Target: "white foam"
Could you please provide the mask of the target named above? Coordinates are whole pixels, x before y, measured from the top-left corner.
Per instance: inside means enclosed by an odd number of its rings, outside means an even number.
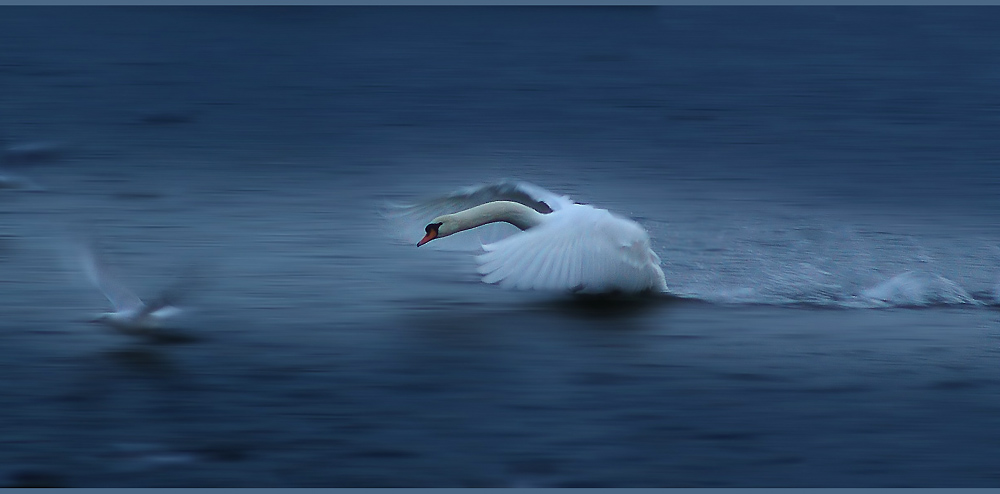
[[[907,271],[862,292],[862,298],[876,306],[911,307],[917,307],[939,305],[981,304],[958,284],[940,275],[919,271]]]

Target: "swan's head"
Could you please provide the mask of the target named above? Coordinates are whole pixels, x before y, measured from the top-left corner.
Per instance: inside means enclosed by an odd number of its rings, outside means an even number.
[[[425,235],[417,244],[418,247],[427,243],[434,239],[449,236],[463,229],[451,215],[445,215],[433,219],[425,228]]]

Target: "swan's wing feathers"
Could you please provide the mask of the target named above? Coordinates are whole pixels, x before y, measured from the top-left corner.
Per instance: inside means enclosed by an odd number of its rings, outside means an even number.
[[[544,214],[562,209],[574,203],[566,196],[561,196],[529,183],[510,180],[503,180],[495,183],[464,187],[449,194],[410,205],[396,204],[387,205],[383,214],[390,217],[418,215],[429,216],[428,220],[440,215],[452,213],[490,202],[503,200],[520,203]]]
[[[80,247],[80,260],[84,271],[91,283],[101,291],[111,303],[116,311],[131,311],[141,309],[145,305],[139,297],[126,287],[115,277],[90,246],[84,245]]]
[[[629,292],[666,288],[657,258],[650,249],[648,236],[643,229],[633,222],[612,216],[605,211],[583,207],[572,215],[561,213],[545,224],[484,247],[485,252],[477,258],[482,281],[516,289],[564,290],[590,292],[624,291]]]
[[[480,274],[484,275],[483,281],[487,283],[499,283],[510,278],[515,274],[524,270],[527,264],[533,257],[534,248],[530,242],[508,241],[523,237],[527,232],[493,244],[487,244],[483,246],[485,252],[476,258],[480,264],[478,270]]]
[[[501,197],[491,200],[508,200],[521,203],[545,214],[561,210],[575,203],[568,196],[556,194],[536,185],[526,182],[506,180],[485,187],[490,188],[495,188]]]
[[[432,219],[445,214],[450,214],[490,202],[503,200],[521,203],[541,213],[545,214],[562,209],[574,203],[567,197],[555,194],[533,184],[511,180],[503,180],[495,183],[464,187],[447,195],[412,204],[387,204],[382,208],[381,215],[390,223],[393,233],[405,242],[417,242],[424,234],[424,228]],[[495,242],[519,231],[513,226],[503,223],[491,223],[477,228],[469,233],[436,241],[433,245],[440,247],[449,247],[461,250],[477,250],[481,245]]]
[[[562,209],[573,203],[567,196],[561,196],[536,185],[526,182],[509,179],[504,179],[497,182],[464,187],[442,198],[448,201],[457,203],[462,210],[489,202],[502,200],[516,202],[532,208],[541,213],[546,214]]]
[[[572,290],[581,284],[583,270],[580,265],[584,263],[588,253],[579,249],[580,244],[577,232],[547,228],[543,225],[484,247],[486,252],[476,258],[480,265],[478,270],[486,283],[496,283],[506,288],[546,290]]]

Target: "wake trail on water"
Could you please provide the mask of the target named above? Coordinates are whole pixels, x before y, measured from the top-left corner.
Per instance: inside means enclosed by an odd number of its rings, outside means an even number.
[[[670,295],[677,298],[718,304],[735,305],[809,306],[818,307],[864,309],[871,308],[908,308],[962,306],[996,306],[1000,304],[997,292],[968,292],[957,283],[940,275],[919,271],[908,271],[856,293],[844,293],[831,286],[816,285],[810,289],[799,287],[788,287],[782,291],[765,286],[749,287],[719,287],[713,291],[687,291],[682,288],[670,290]]]
[[[675,224],[657,235],[671,297],[719,304],[827,307],[832,308],[894,308],[1000,306],[1000,238],[986,234],[972,237],[933,232],[924,235],[894,233],[887,229],[861,228],[834,224],[822,226],[760,221],[756,224],[719,221],[709,230],[698,224]]]

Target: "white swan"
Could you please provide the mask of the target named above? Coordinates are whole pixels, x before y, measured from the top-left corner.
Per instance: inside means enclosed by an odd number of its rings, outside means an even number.
[[[605,210],[574,202],[565,196],[560,196],[534,185],[523,182],[502,181],[497,183],[465,188],[443,198],[416,206],[398,207],[390,214],[393,218],[411,220],[430,217],[418,246],[462,231],[500,222],[508,223],[523,231],[489,243],[479,243],[483,252],[477,256],[478,270],[484,282],[519,289],[554,290],[588,293],[668,291],[658,255],[651,249],[649,236],[643,227],[631,220],[616,216]]]

